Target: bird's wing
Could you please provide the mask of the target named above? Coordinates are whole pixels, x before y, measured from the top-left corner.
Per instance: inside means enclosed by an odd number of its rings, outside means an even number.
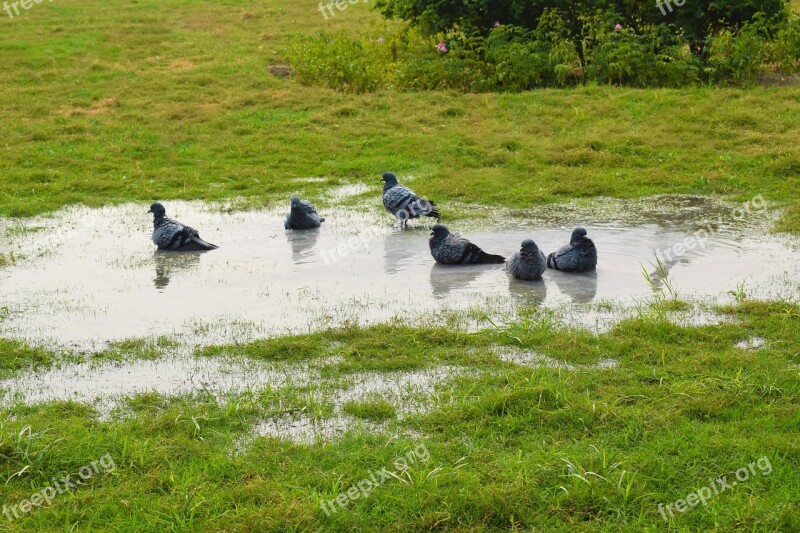
[[[569,270],[574,269],[577,265],[577,255],[572,245],[564,245],[552,254],[554,264],[561,270]]]
[[[465,264],[469,264],[473,263],[478,262],[480,258],[484,253],[480,247],[473,243],[465,239],[461,239],[465,242],[462,253],[459,259],[459,263]]]
[[[165,219],[164,223],[154,232],[153,241],[161,248],[175,250],[181,248],[194,238],[200,237],[198,231],[191,227],[186,226],[175,220],[169,219]]]
[[[469,242],[458,234],[449,234],[440,245],[440,253],[444,261],[450,263],[458,263],[462,256],[466,247]]]
[[[308,201],[304,200],[300,200],[300,206],[303,211],[308,214],[317,214],[317,212],[315,206]]]
[[[165,218],[154,230],[152,238],[153,242],[160,248],[167,248],[176,236],[178,234],[183,230],[183,226],[175,221]]]
[[[419,200],[416,194],[412,190],[400,185],[387,189],[383,196],[383,202],[385,207],[392,212],[395,213],[402,209],[406,209],[409,204]]]

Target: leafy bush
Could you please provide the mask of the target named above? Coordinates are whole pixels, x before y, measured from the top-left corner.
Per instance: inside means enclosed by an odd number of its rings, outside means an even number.
[[[321,33],[311,36],[300,36],[287,54],[300,83],[320,85],[347,92],[362,92],[390,88],[405,90],[432,90],[451,89],[468,92],[503,91],[521,91],[539,87],[560,87],[587,82],[645,87],[678,87],[702,82],[732,85],[754,84],[763,71],[779,69],[788,75],[800,70],[800,21],[795,17],[774,26],[768,16],[758,14],[737,30],[723,29],[704,39],[701,56],[692,52],[693,43],[669,25],[648,25],[638,29],[618,24],[615,12],[601,11],[579,17],[584,33],[577,42],[571,37],[571,25],[557,9],[550,9],[542,13],[535,28],[501,24],[484,33],[475,29],[458,28],[428,36],[410,27],[397,30],[382,29],[384,38],[365,40]]]
[[[294,45],[287,50],[287,56],[293,67],[296,76],[301,83],[325,86],[346,92],[365,92],[392,87],[395,78],[392,66],[392,45],[388,45],[384,42],[365,42],[340,36],[320,32],[311,36],[301,36],[296,40]]]
[[[783,25],[779,29],[773,42],[769,60],[775,66],[781,70],[783,74],[790,75],[800,73],[800,17],[794,16]]]
[[[535,30],[541,17],[549,11],[556,11],[566,20],[570,38],[586,35],[585,20],[599,11],[615,13],[622,26],[633,28],[637,32],[650,25],[673,24],[698,52],[702,51],[706,39],[724,30],[735,32],[760,12],[774,25],[786,19],[788,0],[687,0],[679,7],[674,0],[664,0],[661,9],[655,0],[471,0],[467,2],[460,0],[378,0],[376,7],[388,18],[400,18],[428,33],[445,32],[457,28],[473,28],[486,35],[495,22]]]
[[[677,87],[699,82],[701,69],[701,61],[692,55],[686,42],[663,26],[652,27],[646,32],[640,34],[629,28],[617,28],[609,31],[610,23],[596,21],[588,25],[591,29],[591,46],[585,46],[586,77],[596,82],[640,87],[665,86]]]
[[[717,37],[709,41],[709,57],[706,69],[713,81],[722,84],[747,85],[753,84],[764,69],[764,62],[767,58],[768,52],[764,40],[753,27],[746,27],[736,35],[726,29]]]

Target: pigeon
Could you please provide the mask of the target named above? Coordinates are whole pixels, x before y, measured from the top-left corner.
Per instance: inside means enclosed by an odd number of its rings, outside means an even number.
[[[442,216],[436,207],[434,202],[419,197],[410,189],[399,184],[396,176],[391,172],[385,172],[382,176],[382,181],[384,181],[383,194],[383,204],[388,211],[401,221],[401,227],[405,227],[409,219],[417,218],[421,215],[438,219]]]
[[[299,230],[315,228],[319,227],[325,219],[320,217],[317,212],[315,207],[308,201],[299,199],[298,197],[291,197],[291,203],[290,212],[286,217],[284,224],[285,229],[292,229]]]
[[[514,277],[523,280],[531,280],[540,279],[547,267],[547,261],[545,256],[533,240],[527,239],[522,242],[520,251],[514,253],[508,261],[506,265],[506,270]]]
[[[451,234],[444,225],[437,224],[433,226],[429,242],[431,253],[436,262],[444,264],[482,264],[501,263],[505,262],[505,258],[498,255],[487,254],[476,245],[457,233]]]
[[[592,240],[586,237],[587,233],[586,229],[582,227],[578,227],[573,230],[569,244],[561,247],[556,251],[550,254],[547,259],[547,265],[549,268],[566,272],[585,272],[595,270],[597,263],[597,250]]]
[[[159,249],[177,251],[195,251],[210,250],[218,248],[216,245],[206,242],[199,237],[198,231],[166,216],[166,212],[164,206],[160,203],[156,202],[151,205],[149,212],[154,214],[154,230],[152,236],[152,241],[157,245]]]

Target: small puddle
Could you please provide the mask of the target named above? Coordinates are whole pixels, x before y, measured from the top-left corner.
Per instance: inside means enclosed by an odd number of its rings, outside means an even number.
[[[743,350],[747,350],[751,351],[758,350],[765,346],[766,342],[765,338],[757,337],[752,338],[741,341],[736,344],[736,347]]]
[[[156,360],[71,364],[39,372],[31,372],[19,377],[0,381],[0,390],[5,392],[0,403],[7,405],[19,401],[29,405],[53,401],[74,401],[95,405],[103,418],[126,397],[151,392],[173,396],[203,391],[211,393],[221,400],[225,395],[250,390],[261,390],[267,384],[274,388],[307,385],[320,375],[315,367],[308,365],[273,364],[241,358],[195,358],[190,356],[170,354]]]
[[[222,356],[212,358],[191,356],[181,350],[165,355],[157,360],[139,360],[131,362],[94,362],[66,365],[0,381],[0,406],[20,402],[30,405],[53,401],[74,401],[96,406],[101,418],[107,418],[114,408],[122,406],[126,398],[139,394],[152,392],[172,396],[201,392],[209,393],[222,403],[227,396],[248,391],[258,392],[266,388],[288,390],[298,388],[308,389],[317,403],[333,404],[336,418],[323,423],[310,418],[305,422],[292,411],[278,418],[264,422],[264,430],[283,428],[290,432],[319,432],[345,430],[351,426],[342,410],[346,403],[382,399],[392,404],[396,410],[396,418],[401,419],[412,413],[422,413],[429,409],[437,386],[467,372],[463,369],[449,366],[393,372],[358,372],[333,378],[325,377],[330,367],[342,363],[341,358],[335,356],[299,363],[272,362]]]
[[[336,440],[349,432],[383,433],[386,427],[382,424],[378,424],[346,416],[339,416],[323,419],[316,419],[306,416],[293,417],[286,416],[260,422],[253,430],[252,435],[244,439],[236,447],[241,450],[249,446],[254,436],[266,436],[289,440],[301,444],[311,444]]]
[[[413,221],[409,230],[401,232],[378,206],[340,207],[320,213],[328,219],[319,230],[288,232],[283,229],[284,209],[224,213],[219,207],[196,202],[166,202],[168,214],[199,229],[201,236],[221,247],[207,253],[168,253],[155,251],[150,239],[151,220],[143,203],[93,209],[76,207],[33,219],[0,219],[4,254],[13,253],[17,263],[0,268],[0,291],[9,314],[0,323],[0,336],[68,348],[100,349],[109,341],[165,335],[189,345],[238,342],[269,336],[303,333],[349,323],[366,324],[396,320],[418,320],[448,311],[464,312],[475,308],[512,316],[520,305],[568,310],[578,324],[592,318],[592,304],[606,300],[622,307],[651,298],[654,290],[642,279],[642,264],[646,265],[656,285],[664,285],[652,265],[655,250],[673,251],[664,261],[670,280],[683,297],[726,299],[743,281],[749,296],[785,296],[787,284],[795,289],[800,263],[797,238],[766,233],[776,213],[768,210],[742,215],[735,207],[696,197],[661,197],[633,202],[602,200],[510,212],[472,206],[468,209],[489,217],[469,222],[447,223],[490,252],[511,255],[525,238],[533,238],[546,253],[567,242],[572,227],[584,224],[599,248],[598,272],[574,275],[548,270],[542,282],[511,281],[501,266],[446,267],[434,264],[427,246],[429,222]],[[714,232],[692,251],[676,254],[674,248],[711,223]],[[365,188],[356,185],[337,188],[335,195],[362,193]]]
[[[538,353],[534,351],[505,346],[494,346],[493,351],[501,360],[523,366],[527,366],[535,368],[543,367],[548,368],[568,370],[589,369],[600,369],[604,370],[617,368],[620,364],[617,360],[610,358],[602,358],[593,364],[583,365],[576,365]]]

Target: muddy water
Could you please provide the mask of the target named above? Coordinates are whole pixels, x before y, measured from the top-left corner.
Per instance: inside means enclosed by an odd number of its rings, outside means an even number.
[[[597,273],[573,275],[547,271],[542,282],[511,281],[501,266],[446,267],[435,264],[428,251],[428,222],[412,222],[410,230],[400,231],[385,213],[372,206],[320,210],[328,219],[319,230],[284,232],[283,209],[226,213],[218,207],[200,203],[166,202],[167,214],[197,228],[203,238],[221,247],[206,253],[158,253],[150,241],[151,221],[146,205],[132,204],[99,209],[71,208],[48,217],[20,220],[0,220],[1,254],[13,253],[17,263],[0,269],[0,306],[8,306],[8,316],[0,322],[0,336],[70,347],[97,348],[112,340],[167,335],[195,345],[311,331],[348,322],[366,324],[380,321],[425,319],[443,310],[463,311],[475,308],[513,314],[518,305],[573,309],[575,313],[596,313],[588,304],[605,301],[627,304],[652,296],[652,288],[642,279],[642,264],[653,274],[654,250],[668,250],[702,228],[712,228],[713,235],[689,252],[664,254],[670,280],[683,297],[723,298],[743,281],[750,295],[779,296],[796,287],[800,256],[796,239],[766,234],[776,213],[768,209],[747,211],[694,197],[664,197],[637,202],[601,201],[509,213],[472,207],[482,222],[448,223],[489,252],[509,256],[525,238],[533,238],[546,253],[567,242],[573,226],[586,225],[600,252]]]

